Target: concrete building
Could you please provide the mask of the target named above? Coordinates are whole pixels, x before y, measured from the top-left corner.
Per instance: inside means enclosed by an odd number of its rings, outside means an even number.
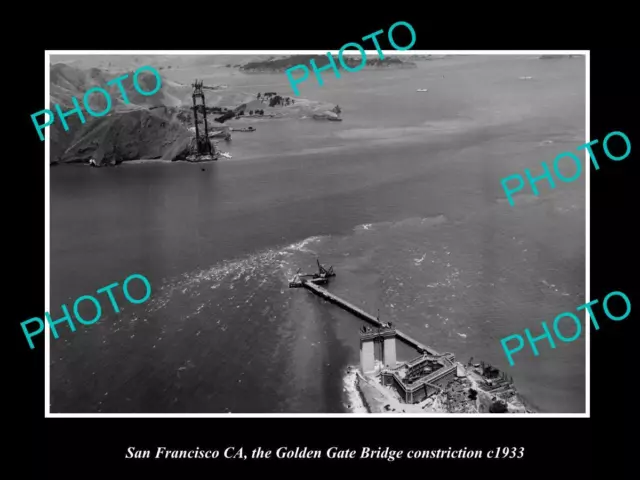
[[[386,369],[381,372],[381,383],[394,388],[405,403],[418,403],[435,393],[445,389],[448,385],[457,375],[457,367],[454,354],[446,353],[442,355],[436,356],[424,354],[394,369]]]

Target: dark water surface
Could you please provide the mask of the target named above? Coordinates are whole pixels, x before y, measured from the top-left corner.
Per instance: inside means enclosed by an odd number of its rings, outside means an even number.
[[[541,196],[519,195],[513,208],[506,203],[499,179],[527,168],[541,173],[540,163],[585,142],[584,61],[580,59],[542,61],[527,57],[469,57],[421,63],[418,70],[359,72],[328,80],[323,88],[311,83],[300,86],[304,96],[340,104],[345,120],[341,123],[294,120],[261,121],[254,133],[236,133],[230,149],[235,158],[202,166],[191,164],[128,164],[108,170],[66,165],[51,170],[51,313],[55,319],[62,315],[59,306],[137,272],[149,278],[153,291],[150,301],[135,307],[116,294],[122,313],[105,313],[99,322],[72,333],[61,328],[61,339],[51,339],[51,412],[301,412],[345,412],[350,401],[343,386],[344,368],[358,362],[360,321],[302,290],[289,290],[286,283],[298,268],[312,272],[316,257],[339,273],[330,289],[357,304],[440,351],[451,351],[464,363],[471,357],[491,362],[510,373],[527,401],[542,412],[584,412],[585,337],[551,350],[543,343],[539,358],[523,351],[515,355],[516,366],[510,368],[498,340],[528,327],[541,334],[540,323],[585,302],[585,179],[551,189],[540,183]],[[246,84],[269,84],[288,94],[283,75],[234,77]],[[412,355],[408,349],[400,349],[402,360]]]

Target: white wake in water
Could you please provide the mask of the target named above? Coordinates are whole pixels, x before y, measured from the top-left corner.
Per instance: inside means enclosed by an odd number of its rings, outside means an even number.
[[[271,249],[250,255],[240,259],[223,261],[206,269],[187,273],[169,280],[160,288],[148,305],[146,310],[149,314],[165,307],[176,295],[194,298],[225,285],[228,289],[233,290],[239,284],[246,285],[253,280],[262,285],[277,278],[286,283],[293,274],[293,266],[288,263],[287,259],[296,252],[315,253],[307,248],[309,246],[320,241],[324,237],[314,236],[279,249]],[[200,311],[204,305],[200,305],[196,314]]]
[[[344,387],[344,391],[347,395],[348,401],[347,410],[351,413],[367,413],[367,409],[364,404],[360,395],[356,387],[357,377],[357,371],[355,367],[351,367],[349,371],[345,374],[343,381]]]

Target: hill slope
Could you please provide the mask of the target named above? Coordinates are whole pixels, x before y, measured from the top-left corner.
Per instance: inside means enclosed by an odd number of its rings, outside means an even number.
[[[85,70],[62,63],[51,65],[50,74],[50,109],[56,113],[55,104],[59,105],[63,113],[73,108],[72,97],[76,98],[82,109],[85,120],[84,125],[75,114],[65,118],[70,130],[65,131],[57,115],[53,124],[49,127],[51,140],[51,162],[64,162],[86,160],[96,148],[89,148],[85,141],[96,142],[102,138],[106,125],[110,125],[109,130],[124,128],[125,132],[132,128],[131,122],[135,119],[141,122],[148,118],[149,113],[121,117],[122,113],[145,112],[150,108],[164,105],[179,106],[190,100],[191,90],[189,86],[181,85],[162,77],[162,86],[158,92],[150,96],[141,95],[133,86],[133,71],[125,72],[107,72],[97,68]],[[94,87],[102,87],[110,93],[112,103],[110,111],[105,117],[93,117],[87,113],[83,101],[85,92]],[[88,98],[90,109],[101,113],[108,105],[104,96],[95,92]],[[141,88],[146,91],[154,90],[157,81],[150,72],[142,72],[138,78]],[[126,73],[130,74],[122,83],[129,103],[125,104],[117,85],[107,86],[107,82]],[[163,158],[157,149],[149,149],[141,145],[141,150],[147,158]],[[113,147],[110,133],[105,138],[105,151],[110,151]],[[129,159],[132,151],[131,146],[123,148],[125,159]],[[153,136],[161,139],[161,131],[159,130]],[[71,146],[76,144],[81,145],[68,152]],[[77,150],[83,148],[86,155]],[[153,121],[150,128],[155,129]],[[132,139],[126,140],[131,145]]]
[[[98,164],[107,164],[130,160],[143,159],[156,159],[173,160],[180,156],[189,145],[192,135],[186,127],[169,115],[164,114],[163,108],[156,110],[139,110],[115,113],[109,116],[97,119],[77,137],[72,145],[58,154],[60,163],[87,162],[90,158],[94,158]]]
[[[52,55],[51,62],[62,63],[81,69],[88,69],[94,67],[112,71],[124,71],[133,70],[144,65],[151,65],[158,69],[162,75],[163,70],[172,70],[197,67],[217,67],[224,68],[228,65],[237,65],[264,58],[266,55],[248,55],[244,54],[236,55],[223,54],[209,55],[159,55],[155,54],[121,55],[102,54],[98,55],[81,55],[72,54],[68,55]]]
[[[134,71],[108,72],[95,68],[84,70],[62,63],[51,65],[50,76],[50,87],[51,103],[60,105],[62,110],[69,109],[73,106],[72,97],[76,97],[80,105],[83,106],[83,97],[86,91],[93,87],[101,87],[109,92],[112,100],[112,110],[129,110],[144,107],[164,105],[179,105],[189,99],[191,94],[190,87],[178,84],[162,77],[161,72],[162,84],[160,90],[151,96],[146,96],[138,93],[133,84]],[[146,71],[137,76],[142,90],[151,91],[156,87],[156,80],[152,73]],[[95,111],[99,112],[104,110],[107,102],[101,93],[94,93],[89,98],[90,107]],[[128,76],[122,83],[130,104],[125,104],[119,89],[117,85],[106,86],[107,82],[128,73]]]

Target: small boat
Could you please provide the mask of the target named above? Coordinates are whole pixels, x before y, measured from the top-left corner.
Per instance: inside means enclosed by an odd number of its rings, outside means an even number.
[[[220,154],[218,154],[222,157],[227,158],[229,159],[232,158],[231,154],[228,152],[220,152]]]
[[[340,121],[341,123],[342,119],[343,118],[335,117],[328,117],[326,118],[330,121]]]
[[[417,92],[426,92],[429,90],[425,88],[423,89],[417,89]]]

